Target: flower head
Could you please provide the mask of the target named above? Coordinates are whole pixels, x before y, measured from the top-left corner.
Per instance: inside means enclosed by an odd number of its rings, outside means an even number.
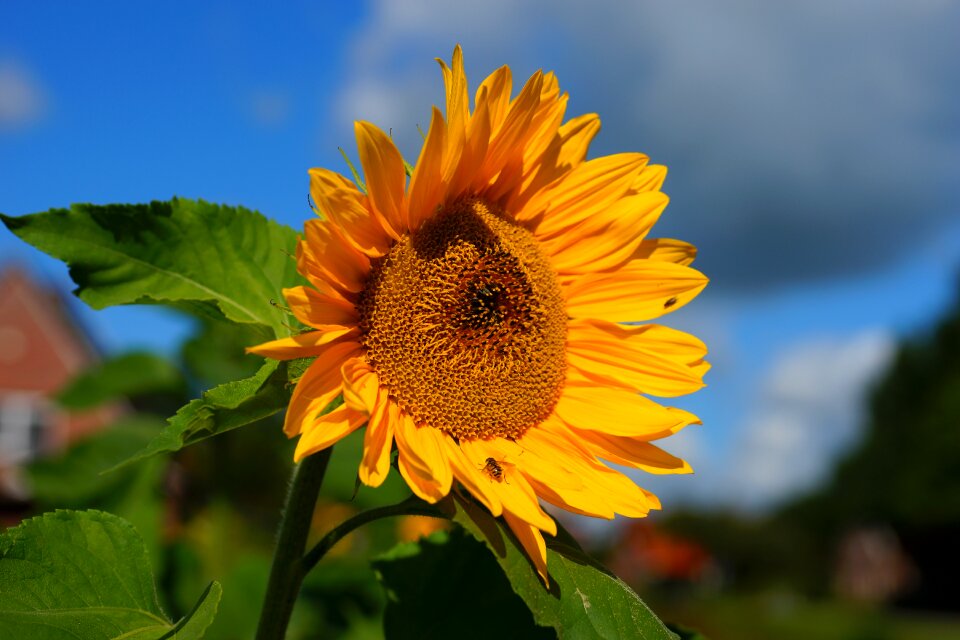
[[[366,424],[359,478],[367,485],[378,486],[388,474],[394,443],[399,471],[415,494],[434,503],[459,486],[508,523],[546,581],[544,533],[556,534],[555,522],[541,507],[541,501],[580,514],[611,519],[616,513],[637,518],[660,506],[658,499],[601,460],[658,473],[688,473],[689,465],[652,444],[699,420],[689,412],[662,406],[640,394],[667,397],[699,390],[707,368],[705,346],[693,336],[655,324],[627,325],[622,322],[649,321],[685,305],[706,286],[706,278],[688,266],[696,254],[693,246],[676,240],[645,238],[669,200],[660,190],[666,171],[636,152],[585,160],[589,144],[601,124],[593,113],[563,122],[567,100],[552,73],[536,72],[512,99],[510,68],[500,67],[479,86],[471,112],[459,46],[450,67],[441,62],[446,88],[446,117],[434,107],[430,127],[408,185],[403,160],[390,138],[370,123],[358,122],[355,130],[367,190],[331,170],[311,169],[311,194],[323,219],[308,220],[297,254],[298,269],[312,285],[284,290],[291,310],[312,331],[252,347],[251,352],[278,359],[316,357],[296,386],[283,427],[289,437],[299,436],[296,459],[318,452]],[[341,393],[345,403],[325,415],[320,414]]]

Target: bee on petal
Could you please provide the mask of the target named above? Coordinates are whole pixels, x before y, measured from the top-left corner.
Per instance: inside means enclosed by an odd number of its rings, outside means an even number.
[[[485,461],[484,465],[481,466],[481,470],[485,471],[491,478],[500,482],[505,481],[505,474],[500,462],[498,462],[494,457],[488,457]]]

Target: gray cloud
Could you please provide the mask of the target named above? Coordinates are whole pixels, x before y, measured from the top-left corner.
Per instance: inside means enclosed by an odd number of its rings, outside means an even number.
[[[268,128],[276,128],[284,125],[289,121],[292,108],[291,99],[287,92],[279,90],[262,89],[252,93],[249,98],[248,107],[249,115],[257,125]]]
[[[762,3],[625,3],[612,0],[510,3],[499,0],[474,7],[425,0],[403,3],[384,1],[372,5],[370,19],[354,39],[352,81],[339,98],[341,134],[353,118],[369,118],[393,132],[407,154],[417,153],[419,138],[412,125],[428,120],[428,104],[441,100],[440,76],[427,61],[436,54],[447,58],[457,37],[463,42],[472,86],[497,65],[511,63],[518,83],[537,65],[557,70],[563,88],[571,92],[571,113],[597,111],[605,123],[593,153],[640,150],[672,168],[666,187],[673,201],[657,232],[694,241],[701,249],[701,265],[718,286],[760,289],[767,285],[849,273],[876,267],[920,245],[957,212],[960,201],[955,173],[960,159],[960,42],[953,26],[960,23],[960,4],[934,0],[905,3],[848,2]]]

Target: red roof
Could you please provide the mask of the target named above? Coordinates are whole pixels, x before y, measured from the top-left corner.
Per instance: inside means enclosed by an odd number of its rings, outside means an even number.
[[[50,399],[72,378],[101,359],[93,343],[70,312],[64,295],[58,291],[41,286],[22,269],[9,266],[0,272],[0,405],[27,402],[44,413],[45,432],[42,439],[42,450],[56,450],[79,437],[98,429],[116,416],[119,407],[111,406],[80,414],[67,414],[57,409]]]
[[[67,380],[100,359],[95,349],[70,316],[65,301],[58,292],[43,289],[22,271],[14,267],[0,272],[0,394],[9,391],[25,391],[49,394],[58,390]]]

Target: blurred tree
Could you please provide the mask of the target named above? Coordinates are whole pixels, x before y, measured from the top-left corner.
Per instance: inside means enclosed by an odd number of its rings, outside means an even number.
[[[715,555],[731,588],[749,590],[785,586],[813,595],[826,595],[833,590],[840,548],[854,536],[893,532],[916,569],[916,580],[897,602],[915,607],[960,610],[960,599],[956,598],[954,564],[946,559],[956,556],[956,542],[960,537],[960,321],[960,295],[957,301],[931,331],[904,341],[887,371],[879,378],[869,398],[862,440],[840,462],[828,480],[819,488],[788,503],[767,516],[750,518],[737,513],[673,512],[661,522],[666,530],[703,545]]]
[[[838,466],[831,480],[817,491],[784,507],[775,519],[808,533],[822,553],[834,555],[837,540],[846,532],[858,527],[882,526],[893,528],[920,573],[917,588],[905,596],[904,602],[919,606],[960,610],[960,601],[955,594],[955,575],[947,558],[956,556],[956,543],[960,535],[960,352],[960,300],[929,334],[903,342],[889,370],[882,376],[871,395],[863,440]]]

